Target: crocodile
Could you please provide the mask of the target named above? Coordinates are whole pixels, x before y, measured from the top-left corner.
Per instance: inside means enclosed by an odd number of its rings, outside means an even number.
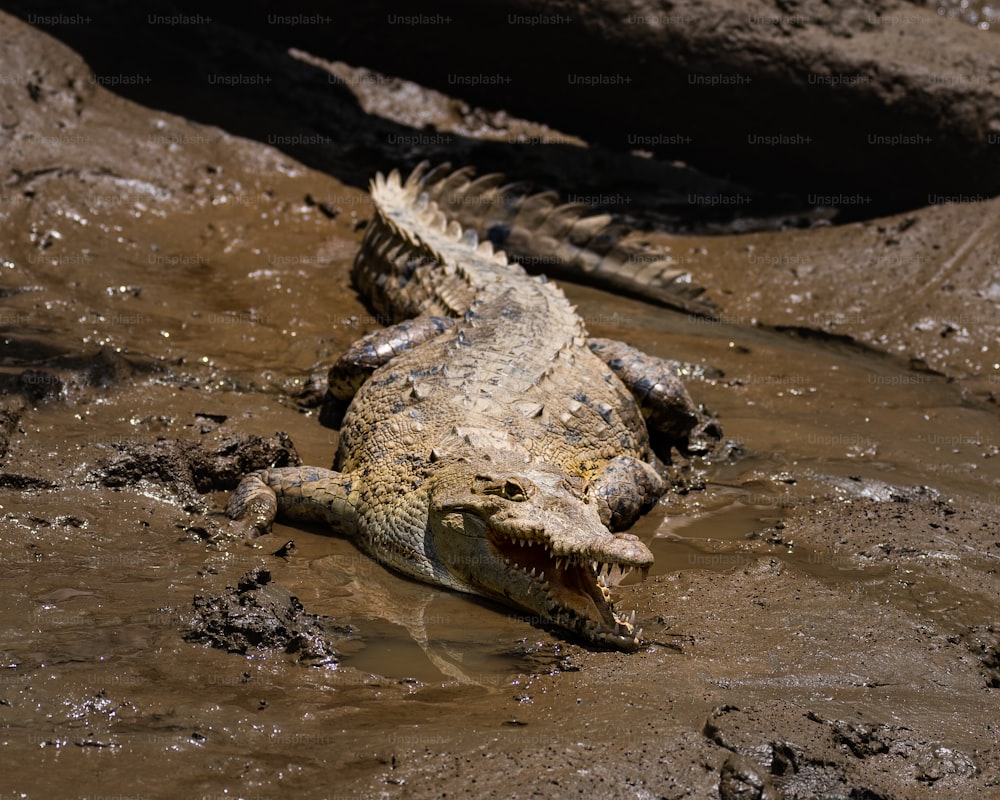
[[[721,435],[716,421],[689,398],[676,363],[649,356],[620,342],[588,338],[583,321],[556,283],[530,274],[470,228],[465,228],[440,208],[459,189],[468,197],[479,194],[467,171],[421,165],[404,180],[397,171],[373,178],[370,189],[375,210],[351,272],[354,284],[376,312],[394,324],[363,337],[330,369],[323,421],[341,427],[333,469],[306,467],[270,468],[245,476],[230,499],[226,514],[254,535],[268,532],[276,516],[321,522],[350,539],[367,555],[404,576],[500,602],[598,646],[634,651],[643,639],[635,615],[615,612],[610,589],[633,570],[645,574],[654,561],[650,549],[627,529],[665,493],[664,464],[651,447],[651,436],[664,460],[673,452],[698,452]],[[585,235],[599,236],[604,225],[577,210],[563,214],[558,233],[546,232],[549,250],[585,250]],[[500,185],[492,175],[478,187]]]
[[[718,309],[705,295],[705,288],[694,281],[690,272],[679,267],[669,254],[658,251],[646,252],[624,237],[631,230],[625,225],[614,223],[610,214],[590,214],[588,205],[578,202],[560,203],[558,195],[552,191],[530,193],[526,183],[507,183],[504,174],[494,173],[475,178],[473,167],[464,167],[450,174],[446,163],[437,169],[443,177],[439,181],[432,172],[423,189],[447,217],[476,230],[479,237],[488,240],[530,271],[600,287],[614,292],[702,317],[716,318]]]

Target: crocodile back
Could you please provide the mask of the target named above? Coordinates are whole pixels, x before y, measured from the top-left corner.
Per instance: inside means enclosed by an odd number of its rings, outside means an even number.
[[[434,452],[473,453],[492,450],[522,461],[534,460],[557,464],[568,474],[584,476],[623,451],[643,459],[648,456],[648,434],[634,399],[605,363],[588,351],[584,324],[557,284],[531,275],[446,216],[422,190],[422,169],[403,182],[397,172],[373,180],[372,194],[377,210],[354,268],[354,280],[377,310],[394,320],[423,314],[446,315],[460,320],[448,333],[400,355],[374,373],[357,394],[343,422],[336,468],[351,471],[384,459],[397,460],[401,470],[426,464]]]

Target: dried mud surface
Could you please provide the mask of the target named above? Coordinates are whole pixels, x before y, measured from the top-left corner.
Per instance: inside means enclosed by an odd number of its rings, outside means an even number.
[[[350,288],[348,271],[370,207],[352,172],[313,169],[274,147],[131,102],[107,90],[73,50],[8,15],[1,15],[0,135],[4,156],[0,210],[0,556],[4,561],[0,603],[0,793],[21,797],[496,797],[919,798],[988,797],[1000,791],[1000,731],[995,712],[1000,673],[997,362],[996,201],[935,207],[849,225],[716,236],[649,235],[694,271],[720,309],[719,319],[693,319],[582,287],[567,287],[593,335],[620,338],[651,353],[709,367],[689,385],[745,450],[741,459],[712,467],[703,487],[670,496],[635,528],[657,555],[651,578],[617,589],[620,607],[636,610],[649,642],[636,654],[593,651],[493,605],[400,579],[323,531],[279,526],[253,542],[234,538],[221,512],[238,475],[266,463],[328,465],[337,433],[317,424],[316,401],[326,368],[351,341],[379,325]],[[393,164],[384,121],[339,95],[343,129],[330,151],[356,171]],[[283,59],[303,90],[297,101],[320,117],[328,73],[318,59]],[[230,30],[196,53],[210,65],[229,46],[267,61],[278,51]],[[599,162],[640,169],[626,157],[572,146],[586,155],[553,156],[556,174]],[[381,101],[406,116],[398,92],[434,99],[413,84],[395,83]],[[427,125],[461,124],[484,117],[458,104]]]

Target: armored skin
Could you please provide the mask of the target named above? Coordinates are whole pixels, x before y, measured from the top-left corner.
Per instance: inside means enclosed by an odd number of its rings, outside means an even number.
[[[646,356],[618,342],[589,340],[582,321],[555,283],[533,276],[442,211],[435,200],[471,186],[467,172],[426,171],[422,165],[404,182],[396,172],[373,179],[371,190],[375,211],[354,266],[353,281],[373,308],[398,324],[363,338],[332,368],[323,419],[341,425],[333,471],[311,467],[264,470],[245,477],[229,502],[228,516],[265,533],[276,516],[324,521],[374,559],[416,580],[488,597],[567,630],[595,644],[630,650],[642,640],[633,619],[614,612],[608,588],[632,570],[648,571],[654,558],[644,543],[625,531],[667,490],[650,446],[650,431],[665,448],[692,449],[719,434],[717,424],[692,403],[671,362]],[[578,212],[563,214],[561,243],[599,235],[601,229]]]

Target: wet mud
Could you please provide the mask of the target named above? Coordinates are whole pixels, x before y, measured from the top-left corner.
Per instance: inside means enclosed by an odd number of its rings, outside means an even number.
[[[227,586],[223,592],[211,597],[196,595],[193,602],[194,611],[183,634],[186,640],[204,643],[231,653],[247,654],[256,650],[274,650],[294,655],[301,664],[317,666],[335,666],[338,658],[333,641],[337,632],[342,639],[351,633],[349,625],[336,632],[333,625],[305,611],[301,603],[285,588],[273,582],[269,570],[258,568],[243,575],[236,586]],[[285,557],[294,550],[294,542],[289,542],[273,554]]]
[[[4,590],[0,597],[0,792],[20,797],[502,797],[915,798],[990,797],[1000,786],[1000,730],[995,711],[999,680],[1000,448],[997,401],[997,201],[940,205],[888,217],[830,226],[635,234],[690,267],[719,310],[714,318],[695,318],[573,284],[566,287],[592,335],[620,339],[652,354],[692,365],[686,385],[740,448],[667,497],[634,528],[657,556],[650,578],[616,588],[618,606],[636,610],[647,641],[637,654],[596,651],[494,604],[401,579],[319,528],[278,526],[254,541],[233,536],[221,511],[239,474],[267,464],[330,464],[338,435],[316,419],[327,368],[355,339],[381,325],[352,291],[347,274],[370,211],[365,193],[337,171],[315,170],[271,146],[126,100],[98,84],[81,58],[51,37],[0,14],[5,76],[0,84],[3,166],[0,212],[0,552]],[[367,159],[393,163],[386,139]],[[355,135],[363,141],[367,115],[357,111]]]

